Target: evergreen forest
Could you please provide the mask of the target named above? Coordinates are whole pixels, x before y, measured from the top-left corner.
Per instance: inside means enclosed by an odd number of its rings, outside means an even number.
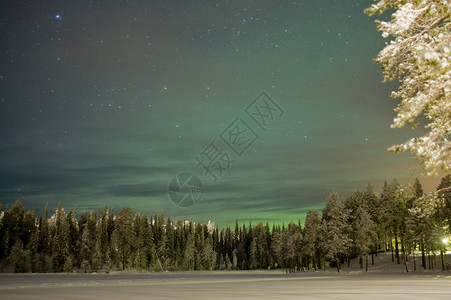
[[[444,269],[449,267],[442,264],[438,258],[446,249],[444,242],[451,233],[451,175],[446,175],[437,188],[437,199],[433,203],[425,201],[423,190],[418,178],[411,186],[403,186],[396,180],[385,182],[381,194],[376,193],[370,184],[364,191],[357,191],[342,201],[336,192],[329,193],[323,211],[309,210],[302,225],[300,220],[279,225],[266,222],[239,224],[237,219],[234,227],[217,228],[214,223],[202,224],[187,220],[173,220],[162,213],[149,216],[134,212],[130,207],[124,207],[117,213],[105,206],[102,210],[86,212],[78,217],[76,209],[67,212],[60,203],[52,215],[46,205],[43,216],[38,217],[34,211],[26,211],[20,199],[9,207],[0,207],[0,272],[109,272],[113,270],[135,270],[155,272],[185,270],[234,270],[283,269],[289,272],[324,269],[330,267],[340,271],[341,266],[354,258],[359,258],[360,268],[368,270],[374,262],[374,255],[382,251],[391,251],[393,264],[404,264],[416,254],[417,269]]]

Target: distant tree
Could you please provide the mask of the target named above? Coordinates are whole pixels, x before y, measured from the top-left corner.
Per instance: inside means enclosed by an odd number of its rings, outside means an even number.
[[[80,249],[79,247],[80,254],[79,252],[80,267],[86,272],[91,269],[91,262],[90,262],[92,255],[92,251],[91,247],[92,243],[90,238],[91,234],[88,227],[86,225],[81,236]]]
[[[142,248],[141,252],[142,260],[142,265],[144,268],[144,262],[147,269],[149,268],[149,263],[150,263],[152,259],[151,250],[153,246],[154,248],[154,243],[152,233],[149,224],[148,219],[146,215],[142,215],[139,219],[139,223],[140,233],[139,235],[142,240],[141,246]]]
[[[232,253],[233,247],[234,238],[234,234],[229,226],[228,225],[225,229],[224,227],[224,234],[222,235],[223,239],[223,251],[224,255],[228,255],[229,259],[230,258]]]
[[[23,220],[21,237],[23,244],[24,248],[28,248],[29,243],[31,242],[31,238],[33,234],[37,229],[37,219],[36,215],[34,211],[28,211],[24,213]]]
[[[44,210],[44,216],[40,219],[39,223],[38,242],[38,248],[37,252],[40,260],[37,267],[40,272],[44,272],[51,271],[52,268],[51,263],[51,255],[52,249],[50,243],[50,232],[48,212],[48,204],[46,204]]]
[[[237,254],[238,268],[242,270],[247,269],[249,260],[248,251],[249,240],[248,239],[248,233],[246,229],[246,227],[243,223],[242,229],[239,232],[239,240],[237,246]],[[215,240],[213,235],[213,245]]]
[[[114,229],[114,215],[113,211],[108,209],[105,204],[102,214],[97,223],[97,239],[99,240],[99,244],[101,248],[101,255],[102,253],[101,262],[105,268],[107,273],[109,273],[111,269],[112,265],[111,248],[111,236]]]
[[[348,218],[349,228],[348,236],[353,242],[351,247],[350,245],[350,250],[348,254],[347,260],[348,262],[348,266],[350,266],[351,258],[356,256],[360,254],[358,247],[356,243],[356,237],[358,229],[357,220],[357,212],[359,208],[363,205],[363,200],[361,191],[356,191],[349,197],[344,201],[344,206],[347,211],[348,209],[349,220]]]
[[[16,239],[15,243],[14,244],[11,249],[11,253],[9,257],[11,260],[13,264],[15,273],[21,273],[26,272],[27,251],[24,251],[23,243],[21,239]]]
[[[258,254],[259,256],[258,247],[258,241],[257,237],[253,237],[252,240],[250,247],[249,255],[250,259],[250,269],[255,269],[259,267],[259,259]]]
[[[272,232],[272,242],[270,246],[270,251],[273,263],[272,266],[274,268],[280,268],[284,267],[283,259],[284,255],[282,251],[282,235],[280,229],[280,227],[275,227],[274,225]]]
[[[355,213],[354,232],[355,232],[354,239],[355,237],[354,243],[360,256],[360,264],[362,269],[362,257],[365,257],[365,270],[368,271],[368,255],[369,253],[376,234],[375,231],[375,225],[371,219],[369,213],[362,207],[364,206],[360,206],[356,209]]]
[[[175,230],[170,217],[168,217],[164,228],[165,236],[165,263],[168,269],[170,270],[174,270],[177,268],[176,263],[177,265],[176,250],[174,249],[175,243]]]
[[[436,201],[444,203],[442,205],[443,209],[439,211],[438,212],[446,225],[448,229],[448,233],[451,234],[451,178],[451,174],[448,174],[448,175],[442,178],[440,183],[438,187],[437,186],[437,191],[439,191],[437,194],[437,198],[441,200]]]
[[[421,184],[418,178],[416,178],[413,185],[412,186],[412,190],[411,194],[412,194],[411,198],[407,200],[406,205],[408,209],[412,208],[414,206],[414,202],[418,199],[424,195],[424,192]]]
[[[97,237],[98,237],[95,241],[94,245],[93,254],[91,261],[92,263],[91,265],[94,272],[98,272],[103,266],[103,259],[104,253],[102,253],[102,249],[100,235],[101,234],[97,233]]]
[[[113,233],[114,229],[114,214],[113,210],[109,210],[105,204],[103,211],[98,230],[99,230],[100,242],[102,248],[102,252],[103,256],[102,259],[105,266],[106,272],[109,273],[111,269],[113,261],[112,257],[112,253],[111,246],[111,237]]]
[[[203,254],[205,233],[204,230],[207,228],[198,223],[197,223],[195,227],[194,236],[195,260],[194,269],[197,270],[204,270]]]
[[[212,242],[212,240],[209,236],[203,245],[202,256],[202,261],[204,265],[204,269],[207,270],[214,270],[216,267],[216,253],[214,252]],[[234,257],[233,265],[234,263],[234,268],[236,268],[236,254]]]
[[[409,187],[403,187],[397,180],[393,180],[390,184],[385,184],[383,192],[381,196],[381,216],[382,214],[381,220],[385,227],[385,231],[389,236],[389,244],[392,251],[392,261],[396,259],[396,263],[400,264],[399,246],[402,241],[401,236],[403,232],[407,214],[407,201],[411,196]]]
[[[233,237],[234,239],[233,244],[233,248],[236,249],[240,240],[240,227],[238,221],[238,219],[236,219],[235,223],[235,227]]]
[[[70,236],[69,225],[67,220],[67,216],[65,212],[60,203],[57,208],[54,215],[51,218],[51,223],[52,249],[53,249],[52,256],[53,268],[55,272],[67,272],[72,271],[73,265],[73,259],[70,253]]]
[[[10,209],[2,212],[2,222],[1,241],[0,245],[1,249],[0,258],[4,257],[6,258],[10,254],[12,246],[20,239],[23,247],[23,233],[24,211],[24,207],[23,203],[18,199],[11,207]]]
[[[151,228],[152,228],[152,233],[155,238],[156,243],[155,244],[155,255],[157,263],[158,263],[159,271],[164,271],[168,270],[168,260],[169,260],[167,248],[167,236],[165,228],[164,218],[164,214],[163,213],[155,216],[152,222],[154,223]]]
[[[224,259],[225,267],[226,270],[231,270],[232,268],[232,264],[230,260],[230,258],[227,252]]]
[[[39,242],[39,226],[38,228],[39,222],[37,219],[35,229],[32,234],[30,240],[30,242],[28,246],[31,272],[35,273],[39,272],[43,272],[41,270],[40,263]]]
[[[336,264],[337,270],[339,273],[341,266],[341,260],[343,256],[347,255],[352,242],[352,240],[348,237],[349,227],[348,221],[349,215],[349,211],[345,209],[343,203],[340,201],[337,193],[333,192],[327,198],[326,208],[324,208],[322,217],[321,234],[321,248],[323,249],[326,259]]]
[[[416,178],[414,183],[413,186],[413,194],[416,199],[417,199],[423,196],[424,195],[424,191],[420,182],[418,178]]]
[[[392,81],[399,80],[401,83],[397,92],[392,93],[392,98],[400,98],[401,101],[396,109],[397,115],[391,127],[401,127],[410,122],[416,127],[419,119],[425,119],[427,123],[425,127],[429,130],[423,137],[413,138],[403,144],[393,146],[389,149],[396,152],[409,150],[424,162],[428,174],[435,174],[441,169],[447,172],[451,171],[451,88],[450,53],[451,25],[450,20],[451,0],[434,0],[422,1],[408,0],[404,1],[394,0],[380,0],[365,11],[370,15],[388,12],[393,12],[391,21],[376,21],[378,29],[384,37],[394,37],[379,54],[375,60],[384,70],[383,76],[385,81]]]
[[[433,196],[434,201],[431,201],[431,198],[424,196],[419,198],[414,202],[414,206],[409,210],[410,218],[408,225],[410,230],[417,235],[422,255],[422,266],[425,270],[427,268],[426,255],[430,255],[431,251],[436,251],[441,250],[441,245],[440,241],[445,234],[450,232],[449,226],[451,215],[449,214],[448,201],[447,197],[451,194],[447,188],[451,186],[449,180],[451,176],[447,175],[442,180],[437,189],[440,191]],[[432,266],[430,262],[428,266]]]
[[[195,250],[194,239],[192,234],[191,233],[188,237],[187,242],[185,247],[184,256],[183,262],[184,270],[190,271],[194,270],[195,266]]]
[[[232,252],[232,269],[235,270],[237,269],[238,262],[237,257],[237,249],[234,249]]]
[[[67,219],[69,235],[69,252],[71,257],[73,261],[72,263],[77,266],[77,258],[79,243],[80,238],[79,235],[79,228],[77,219],[76,214],[76,206],[73,211],[69,211],[67,214]]]
[[[269,249],[268,242],[269,236],[268,238],[269,231],[269,227],[265,226],[260,222],[253,228],[253,232],[254,236],[251,246],[251,259],[254,268],[267,268],[268,264]]]
[[[416,201],[414,207],[409,210],[409,217],[407,220],[407,230],[412,233],[409,235],[415,240],[413,241],[418,242],[420,247],[422,260],[422,267],[426,270],[426,247],[431,231],[433,225],[430,217],[423,214],[422,207],[420,201]]]
[[[129,267],[131,262],[130,260],[133,248],[136,242],[135,233],[133,227],[134,218],[131,208],[127,207],[123,207],[119,213],[116,218],[114,227],[113,238],[114,238],[120,265],[122,270]]]
[[[363,204],[366,210],[369,214],[372,220],[375,225],[375,231],[376,233],[373,242],[371,254],[372,260],[372,265],[374,265],[374,252],[377,256],[377,251],[381,249],[381,244],[384,233],[384,231],[381,225],[380,219],[381,211],[381,200],[378,194],[373,190],[373,186],[370,184],[368,184],[367,187],[362,196]]]
[[[146,220],[146,217],[144,216],[141,217],[137,212],[135,215],[133,230],[134,228],[134,236],[135,242],[133,246],[133,268],[139,270],[145,270],[148,268],[147,263],[147,250],[145,246],[146,239],[145,237],[147,230],[147,224],[141,220],[142,218]]]
[[[94,252],[98,238],[97,233],[97,215],[92,211],[83,214],[80,218],[80,232],[81,238],[78,249],[79,260],[80,266],[85,271],[93,269],[91,268],[97,269],[100,262],[98,259],[98,252],[95,259],[98,260],[94,262],[94,267],[93,264]]]
[[[304,241],[302,251],[307,258],[307,267],[310,267],[310,262],[315,271],[320,267],[320,242],[321,220],[320,215],[318,211],[314,210],[309,210],[307,213],[305,222],[304,227]]]
[[[302,243],[303,237],[301,228],[293,222],[290,222],[282,233],[282,248],[283,256],[285,259],[284,265],[288,272],[294,272],[298,269],[301,264]]]
[[[451,178],[451,174],[447,174],[442,180],[436,191],[430,192],[425,194],[416,201],[416,205],[422,208],[415,213],[419,213],[423,214],[423,218],[442,218],[443,220],[447,220],[448,226],[451,225],[450,216],[451,199],[450,201],[451,195]]]

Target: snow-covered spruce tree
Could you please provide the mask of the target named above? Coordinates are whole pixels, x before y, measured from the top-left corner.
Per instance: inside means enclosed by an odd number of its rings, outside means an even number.
[[[67,219],[67,215],[60,203],[57,209],[54,214],[51,218],[51,227],[53,247],[53,257],[52,255],[54,272],[68,272],[72,271],[73,265],[72,267],[73,260],[70,254],[70,250],[69,237],[70,234],[69,229],[69,225]]]
[[[112,238],[115,244],[115,249],[117,253],[118,262],[122,270],[130,267],[132,252],[136,244],[136,239],[134,229],[134,217],[132,209],[128,207],[123,207],[117,216],[115,220],[115,226],[114,230],[112,234]]]
[[[446,175],[448,176],[442,178],[441,182],[437,188],[437,190],[442,191],[438,193],[440,195],[443,200],[444,204],[444,208],[441,212],[442,217],[445,221],[447,224],[448,229],[451,234],[451,174]]]
[[[328,195],[326,206],[322,213],[321,238],[321,248],[324,252],[325,258],[331,262],[336,264],[337,270],[339,273],[341,266],[341,259],[347,255],[352,244],[352,240],[348,237],[349,229],[348,221],[349,217],[349,210],[345,209],[344,204],[339,199],[337,192],[333,192]]]
[[[321,220],[319,212],[315,210],[309,210],[306,216],[304,228],[304,241],[302,251],[306,257],[307,261],[307,268],[310,269],[310,264],[315,271],[320,267],[320,240]]]
[[[375,225],[371,219],[370,215],[361,205],[356,209],[355,216],[355,221],[354,225],[355,229],[355,240],[354,242],[359,253],[360,259],[360,265],[362,269],[362,258],[365,257],[365,270],[368,271],[368,255],[371,249],[371,246],[374,240],[376,234],[375,229]]]
[[[451,171],[451,25],[450,21],[451,5],[451,0],[381,0],[364,11],[370,15],[394,11],[391,20],[387,22],[378,20],[376,22],[378,31],[382,32],[384,38],[392,36],[392,39],[378,55],[375,60],[382,68],[384,81],[400,80],[400,88],[390,96],[401,100],[395,111],[397,115],[391,127],[401,127],[410,122],[415,127],[419,121],[424,118],[426,122],[427,133],[419,138],[413,138],[402,144],[393,146],[388,149],[395,152],[409,150],[423,161],[427,174],[435,174],[441,169],[447,172]]]

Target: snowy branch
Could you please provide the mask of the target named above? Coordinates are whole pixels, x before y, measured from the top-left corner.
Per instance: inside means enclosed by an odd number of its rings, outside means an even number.
[[[401,83],[398,91],[392,92],[391,98],[399,98],[401,101],[395,110],[397,114],[391,127],[402,127],[407,123],[411,123],[415,128],[423,116],[426,123],[425,128],[429,130],[424,136],[410,139],[404,143],[390,147],[389,151],[398,152],[409,150],[423,161],[428,175],[436,174],[441,169],[447,172],[451,171],[451,31],[450,14],[451,0],[408,1],[386,0],[381,0],[366,10],[369,15],[381,14],[391,9],[395,9],[391,20],[387,22],[376,20],[377,28],[385,38],[390,36],[394,37],[378,55],[374,61],[382,67],[384,81],[393,81],[397,80]]]

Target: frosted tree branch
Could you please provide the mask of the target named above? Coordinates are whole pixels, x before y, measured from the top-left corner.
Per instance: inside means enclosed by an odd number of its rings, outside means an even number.
[[[420,123],[425,123],[426,132],[423,136],[412,138],[402,144],[391,146],[389,150],[395,152],[410,150],[415,156],[423,161],[428,175],[436,174],[441,169],[448,173],[451,169],[451,25],[450,21],[451,5],[451,0],[431,0],[415,1],[381,0],[364,11],[370,15],[381,14],[391,9],[395,10],[389,22],[376,20],[377,28],[385,38],[391,36],[392,40],[386,43],[386,47],[379,53],[375,60],[382,68],[384,81],[392,81],[399,80],[400,86],[397,91],[392,92],[391,98],[400,98],[400,102],[395,110],[397,114],[391,127],[402,127],[408,123],[415,127]]]

